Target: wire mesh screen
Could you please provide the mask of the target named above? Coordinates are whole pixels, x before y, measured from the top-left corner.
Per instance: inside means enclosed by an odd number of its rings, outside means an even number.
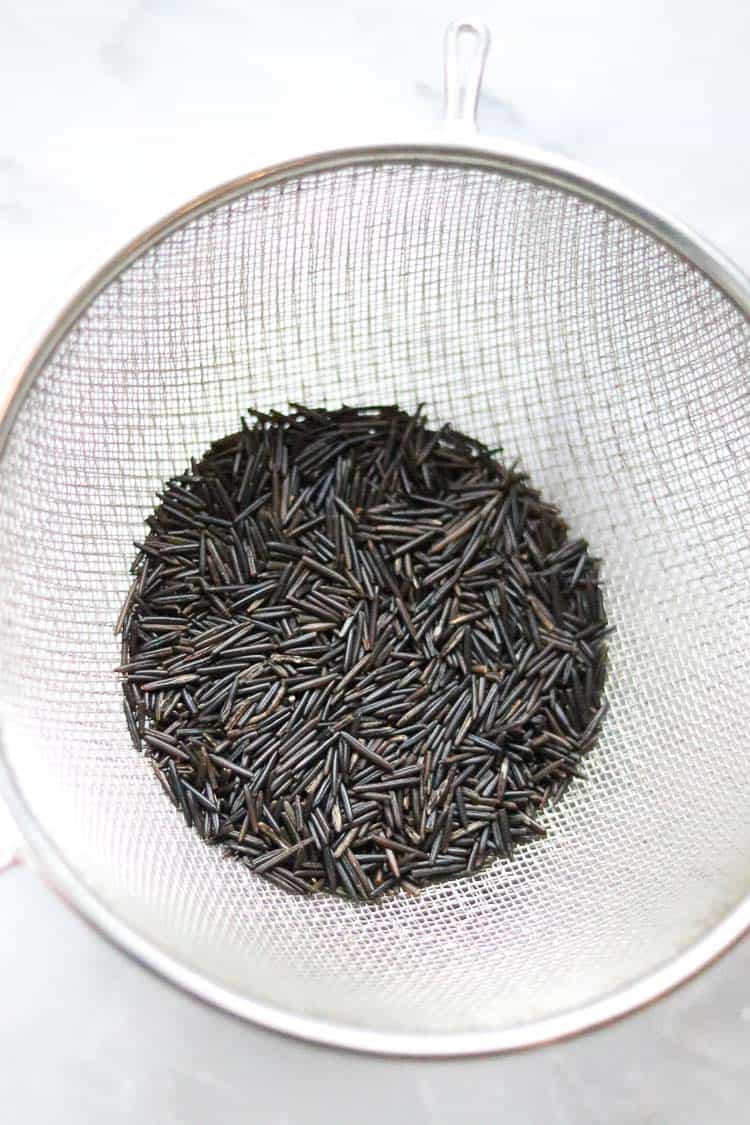
[[[3,747],[33,812],[85,882],[131,927],[205,976],[257,1000],[351,1025],[429,1033],[506,1028],[582,1005],[660,965],[713,925],[750,887],[750,760],[745,743],[748,703],[750,412],[750,343],[747,324],[734,305],[700,273],[642,230],[564,191],[483,169],[404,160],[305,173],[234,198],[182,226],[136,260],[89,305],[35,381],[17,417],[0,466],[0,637]],[[611,711],[586,773],[545,820],[550,836],[472,878],[360,907],[328,897],[293,898],[201,843],[166,800],[147,762],[132,749],[122,712],[113,626],[128,585],[128,567],[160,484],[237,423],[248,406],[283,408],[289,400],[318,405],[424,402],[431,422],[449,422],[516,457],[603,559],[609,617],[615,625],[608,690]]]

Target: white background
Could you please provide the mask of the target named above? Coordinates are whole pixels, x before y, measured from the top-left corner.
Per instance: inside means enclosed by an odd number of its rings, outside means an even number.
[[[442,27],[464,11],[443,0],[404,0],[400,3],[170,0],[0,0],[0,369],[3,392],[26,348],[75,285],[111,249],[196,193],[279,157],[343,143],[394,138],[438,124],[442,107]],[[380,1060],[327,1051],[240,1025],[189,1000],[137,969],[86,929],[28,872],[15,870],[0,879],[0,1119],[14,1124],[239,1121],[320,1125],[513,1121],[515,1125],[746,1123],[750,1109],[750,941],[714,969],[647,1013],[577,1041],[507,1058],[441,1063]],[[744,0],[567,0],[519,0],[515,3],[475,3],[470,16],[487,20],[495,34],[480,115],[483,131],[540,143],[598,167],[693,226],[750,270],[750,161],[747,59],[750,11]],[[711,848],[696,825],[696,847]]]

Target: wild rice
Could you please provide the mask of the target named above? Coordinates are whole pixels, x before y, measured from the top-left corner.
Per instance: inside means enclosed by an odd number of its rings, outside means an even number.
[[[412,416],[393,406],[315,410],[294,404],[288,415],[255,413],[255,422],[214,443],[202,458],[166,485],[133,565],[133,581],[116,624],[123,637],[122,680],[129,736],[151,760],[172,803],[203,837],[277,885],[299,894],[325,890],[348,898],[372,899],[400,886],[410,894],[436,880],[470,874],[545,832],[538,815],[565,790],[597,738],[602,718],[607,626],[599,584],[599,566],[582,539],[569,540],[564,520],[515,467],[507,468],[482,444],[449,428],[429,430],[419,409]]]

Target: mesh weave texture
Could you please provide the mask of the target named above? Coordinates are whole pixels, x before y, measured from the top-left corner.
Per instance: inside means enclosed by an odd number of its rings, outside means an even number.
[[[250,191],[188,222],[139,257],[97,296],[59,345],[23,401],[0,465],[0,640],[2,745],[27,800],[45,829],[86,883],[130,926],[196,970],[254,999],[354,1026],[428,1033],[505,1029],[593,1001],[670,959],[708,929],[750,888],[750,764],[745,735],[748,705],[750,424],[750,335],[743,315],[706,277],[635,225],[567,192],[487,169],[392,160],[303,174]],[[515,457],[603,559],[608,613],[617,630],[610,647],[609,715],[587,774],[545,819],[550,836],[475,877],[361,908],[326,896],[292,898],[206,846],[186,828],[128,739],[114,667],[120,659],[113,626],[128,585],[128,568],[160,484],[237,423],[248,406],[284,408],[289,399],[314,405],[424,402],[431,423],[448,422]]]

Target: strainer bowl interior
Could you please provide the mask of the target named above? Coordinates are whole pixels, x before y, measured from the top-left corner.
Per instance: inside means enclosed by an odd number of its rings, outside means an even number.
[[[23,806],[78,885],[143,946],[184,971],[197,991],[235,998],[235,1010],[278,1013],[278,1026],[333,1027],[340,1042],[407,1043],[428,1053],[447,1041],[523,1043],[546,1021],[582,1011],[668,965],[713,930],[750,892],[750,756],[747,752],[749,584],[750,354],[747,317],[719,284],[658,236],[566,184],[475,156],[426,150],[314,162],[236,187],[170,223],[78,302],[32,365],[7,427],[0,468],[0,646],[3,755]],[[612,638],[608,719],[586,774],[547,817],[548,837],[476,877],[362,908],[324,896],[296,899],[259,879],[189,833],[129,741],[115,674],[120,649],[113,633],[134,550],[161,483],[238,422],[247,406],[283,408],[289,400],[316,404],[424,403],[431,422],[450,422],[516,458],[603,559]]]

